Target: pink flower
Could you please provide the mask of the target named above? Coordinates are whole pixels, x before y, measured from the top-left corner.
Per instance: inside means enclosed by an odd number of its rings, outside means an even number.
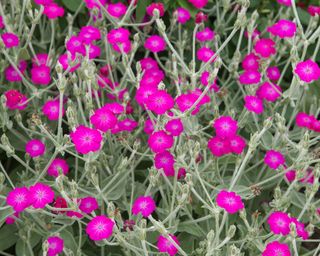
[[[304,240],[308,239],[309,238],[309,234],[306,230],[305,228],[305,224],[301,222],[297,221],[299,220],[295,218],[291,218],[291,222],[293,222],[294,223],[296,227],[297,235],[303,239]]]
[[[41,140],[34,139],[29,141],[28,141],[25,148],[26,152],[33,158],[40,156],[42,156],[44,154],[46,147],[45,149],[45,144],[40,141]]]
[[[316,15],[320,16],[320,6],[310,5],[308,7],[308,13],[312,16],[316,16]]]
[[[229,138],[234,136],[235,135],[236,135],[238,128],[238,122],[231,117],[229,116],[222,116],[217,119],[214,122],[213,126],[215,130],[218,137],[225,138]]]
[[[49,84],[51,80],[50,71],[50,67],[46,66],[33,66],[31,70],[31,79],[34,84],[39,85],[47,85]]]
[[[313,169],[312,168],[308,168],[305,173],[305,175],[301,180],[300,178],[299,182],[313,184],[315,179],[313,172]]]
[[[275,101],[281,97],[282,90],[281,87],[275,84],[267,82],[265,82],[260,86],[256,92],[256,95],[261,99],[263,99],[270,102],[274,102]]]
[[[96,45],[90,44],[88,46],[89,59],[94,59],[100,57],[101,51],[100,47]]]
[[[100,132],[98,130],[89,128],[82,125],[81,125],[77,127],[75,131],[71,132],[70,135],[72,141],[75,145],[75,148],[77,152],[83,154],[87,154],[90,152],[95,152],[100,150],[101,148],[102,137]]]
[[[42,183],[36,183],[35,185],[30,187],[29,190],[30,203],[31,203],[34,208],[43,208],[48,204],[52,203],[54,200],[54,192],[51,188],[51,187]]]
[[[89,236],[91,240],[97,241],[110,238],[112,236],[113,230],[115,223],[112,219],[110,219],[103,215],[99,216],[97,216],[92,219],[87,225],[86,230],[86,232]]]
[[[260,83],[261,79],[261,73],[259,71],[253,70],[245,70],[239,77],[239,83],[247,85],[256,84]]]
[[[114,116],[116,115],[107,109],[109,108],[103,107],[102,108],[95,110],[94,114],[90,117],[90,121],[96,129],[103,131],[101,132],[106,132],[111,129],[116,125],[118,121],[116,116]]]
[[[259,62],[260,58],[256,55],[253,53],[249,53],[251,54],[246,55],[242,62],[242,65],[243,69],[247,70],[251,70],[258,71],[259,67]]]
[[[277,255],[286,256],[291,256],[290,249],[288,245],[286,244],[279,243],[278,241],[273,241],[275,242],[268,243],[265,250],[262,252],[262,256],[273,256]],[[281,0],[277,0],[279,1]],[[290,1],[292,0],[288,0]]]
[[[138,124],[139,123],[134,120],[127,118],[123,120],[118,122],[118,124],[117,124],[121,132],[122,131],[126,131],[130,132],[134,130],[138,125]]]
[[[156,77],[157,79],[162,81],[165,77],[165,74],[161,69],[158,68],[156,69],[147,70],[149,71],[147,73],[151,76]]]
[[[186,175],[186,169],[184,168],[179,168],[178,173],[178,179],[183,179]]]
[[[18,46],[20,41],[19,40],[18,36],[13,33],[7,32],[8,33],[3,33],[1,36],[1,37],[6,48],[11,48],[16,47]]]
[[[32,62],[33,66],[44,66],[42,65],[46,66],[47,62],[49,62],[49,58],[48,54],[44,53],[38,53],[40,54],[36,54],[34,58],[32,58]]]
[[[94,211],[98,209],[99,207],[98,203],[96,199],[92,197],[84,197],[86,198],[82,198],[80,201],[79,209],[83,212],[89,214]]]
[[[103,6],[105,6],[107,2],[107,0],[84,0],[84,2],[85,2],[88,9],[93,9],[95,8],[100,9],[100,3]]]
[[[149,96],[147,101],[146,104],[147,109],[148,109],[159,115],[163,115],[164,114],[169,110],[174,107],[174,99],[170,96],[172,95],[168,94],[165,90],[158,90],[158,91],[154,93]]]
[[[259,98],[256,96],[248,95],[244,97],[245,104],[245,108],[249,111],[254,113],[259,114],[263,113],[264,109],[263,101]]]
[[[175,136],[180,136],[184,129],[183,124],[181,120],[182,119],[175,119],[168,121],[166,125],[165,124],[165,129],[170,135]]]
[[[317,120],[315,118],[312,124],[311,130],[315,131],[316,132],[320,132],[320,120]]]
[[[71,218],[79,219],[83,218],[83,215],[80,213],[76,211],[67,211],[66,216],[67,216]]]
[[[188,0],[192,5],[198,9],[200,9],[206,6],[208,2],[208,0]]]
[[[307,83],[310,83],[319,79],[320,77],[320,68],[318,64],[310,59],[299,63],[298,63],[294,71],[299,77],[300,79],[301,80]]]
[[[217,205],[225,210],[229,213],[232,214],[236,213],[241,210],[244,209],[244,204],[242,201],[241,197],[234,192],[229,192],[225,190],[223,190],[219,192],[216,198],[216,201]]]
[[[196,24],[199,24],[204,22],[208,20],[208,15],[207,15],[202,12],[200,12],[196,14],[195,18]]]
[[[12,65],[9,65],[5,70],[5,75],[6,79],[10,82],[17,82],[22,81],[22,77]],[[27,65],[26,61],[23,60],[19,61],[19,62],[17,67],[19,71],[23,74],[25,71],[27,67]]]
[[[290,170],[285,173],[285,178],[286,178],[288,182],[293,182],[295,180],[296,176],[296,171],[294,170]]]
[[[201,31],[197,32],[196,35],[196,39],[201,42],[210,41],[212,41],[213,40],[215,35],[214,31],[213,31],[209,28],[207,27]]]
[[[299,127],[304,127],[310,129],[312,128],[315,118],[314,116],[306,114],[307,113],[301,112],[297,114],[296,119],[296,125]]]
[[[90,25],[88,26],[81,27],[79,34],[79,37],[83,39],[83,42],[87,44],[91,44],[94,41],[100,40],[101,38],[101,34],[99,29],[93,26]]]
[[[57,197],[53,203],[53,206],[56,208],[61,208],[59,209],[66,208],[68,207],[66,200],[62,197]],[[52,211],[53,213],[58,214],[63,214],[66,212],[64,211]]]
[[[112,29],[107,35],[107,39],[110,44],[125,43],[127,41],[129,41],[130,34],[129,30],[122,28],[118,28],[116,29]]]
[[[35,3],[39,5],[47,5],[52,3],[54,1],[52,0],[34,0]]]
[[[14,211],[18,213],[23,211],[25,209],[30,206],[30,195],[29,191],[27,187],[16,187],[8,193],[6,200],[6,203],[11,206],[14,210]]]
[[[162,17],[163,16],[165,11],[163,3],[151,3],[148,7],[147,5],[146,11],[148,15],[152,17],[153,15],[154,10],[158,10],[160,17]]]
[[[134,202],[132,207],[132,211],[133,215],[138,215],[140,212],[142,216],[146,218],[150,216],[155,210],[156,209],[156,205],[152,197],[148,196],[139,196]]]
[[[148,57],[146,58],[144,58],[139,61],[139,62],[141,66],[142,70],[152,70],[160,68],[158,66],[158,65],[157,61],[152,58]],[[145,74],[146,76],[146,73]]]
[[[164,131],[160,130],[162,131],[155,132],[149,137],[148,142],[149,146],[154,153],[160,153],[172,147],[174,142],[173,137],[169,135]]]
[[[0,16],[0,29],[4,29],[5,27],[4,20],[3,22],[3,18],[4,17]]]
[[[65,175],[67,175],[69,171],[69,166],[66,161],[66,160],[59,158],[55,158],[50,165],[47,172],[48,172],[48,175],[55,177],[57,177],[62,174]]]
[[[284,164],[285,163],[285,159],[282,153],[279,152],[274,150],[271,150],[267,151],[265,156],[264,159],[265,164],[269,166],[270,168],[275,170],[279,168],[279,166]]]
[[[72,55],[72,56],[76,54],[76,53],[80,53],[80,54],[84,55],[86,51],[85,52],[85,48],[83,44],[83,39],[81,37],[77,36],[71,36],[69,40],[66,43],[66,47],[67,51],[69,51]]]
[[[134,227],[136,223],[134,220],[133,220],[127,219],[129,220],[125,220],[123,226],[123,230],[125,231],[129,231],[127,230],[133,231]]]
[[[152,87],[152,89],[157,89],[160,82],[162,81],[163,77],[160,75],[156,75],[152,74],[149,72],[151,70],[148,70],[148,72],[145,74],[143,76],[140,82],[140,86],[139,90],[142,87]]]
[[[204,71],[201,75],[200,80],[202,84],[206,86],[209,85],[209,81],[210,73],[208,71]],[[218,92],[220,89],[218,85],[217,84],[217,77],[210,86],[210,90],[213,90],[214,92]]]
[[[103,108],[107,109],[116,115],[122,114],[124,112],[124,108],[120,103],[114,102],[112,103],[108,103],[103,106]]]
[[[59,63],[61,64],[63,69],[66,70],[67,70],[72,73],[73,72],[78,69],[81,65],[82,64],[78,63],[80,61],[74,61],[76,60],[76,56],[75,55],[73,56],[69,54],[65,53],[67,54],[62,54],[58,59]],[[73,63],[74,62],[76,63]]]
[[[275,42],[271,39],[267,38],[262,38],[257,41],[254,47],[255,52],[259,54],[261,57],[265,58],[269,58],[270,56],[275,54],[276,52],[275,46]]]
[[[270,227],[270,229],[274,234],[278,234],[287,235],[290,233],[290,225],[291,219],[288,215],[287,213],[277,211],[270,214],[267,221]]]
[[[157,245],[158,249],[159,252],[166,253],[172,256],[176,255],[178,252],[178,248],[177,250],[176,245],[180,246],[180,243],[177,238],[173,235],[169,234],[170,238],[175,242],[175,244],[170,241],[169,239],[164,236],[160,235],[158,239]]]
[[[174,176],[174,164],[175,162],[174,157],[169,151],[166,151],[156,154],[154,161],[155,163],[155,167],[158,169],[163,169],[166,176]]]
[[[45,116],[50,120],[58,120],[59,118],[60,106],[59,100],[50,100],[46,102],[42,108],[42,111]],[[61,116],[62,117],[63,117],[65,113],[65,110],[62,103]]]
[[[252,39],[254,39],[260,36],[261,32],[257,29],[254,29],[250,37]],[[248,38],[249,38],[249,34],[247,30],[244,32],[245,37]]]
[[[104,76],[108,76],[110,72],[111,70],[112,72],[112,66],[108,64],[105,65],[99,69],[101,75]]]
[[[207,62],[211,60],[211,59],[215,54],[216,53],[209,48],[207,47],[201,47],[197,52],[197,56],[198,60],[202,61],[203,62]],[[215,57],[212,61],[213,62],[215,61]]]
[[[27,69],[28,65],[27,61],[25,60],[20,60],[18,63],[17,68],[18,66],[18,68],[22,73]]]
[[[10,65],[11,66],[8,66],[5,70],[5,74],[6,80],[8,80],[10,82],[18,82],[22,81],[22,76],[19,75],[19,74],[14,67]],[[20,69],[21,74],[22,73]]]
[[[236,135],[236,136],[229,138],[230,149],[232,153],[239,154],[241,154],[246,146],[246,141],[240,136]]]
[[[27,102],[26,104],[27,97],[23,94],[16,90],[9,90],[4,93],[4,94],[6,98],[6,106],[8,109],[15,110],[15,109],[22,110],[26,108],[27,106]]]
[[[112,46],[113,50],[117,52],[126,54],[130,52],[131,50],[131,41],[127,40],[129,41],[126,41],[122,43],[112,44]]]
[[[294,37],[295,33],[296,33],[297,27],[295,23],[288,20],[283,20],[280,20],[272,26],[268,27],[267,31],[274,35],[279,37],[282,38],[290,38]]]
[[[166,42],[165,41],[162,37],[157,35],[152,35],[154,36],[150,36],[145,42],[144,47],[150,51],[154,53],[157,53],[165,50],[166,46]]]
[[[58,254],[63,252],[64,244],[64,240],[57,236],[51,236],[53,237],[48,237],[47,241],[49,246],[48,251],[48,256],[54,256],[58,255]]]
[[[273,67],[268,67],[267,70],[267,77],[271,80],[276,81],[280,78],[281,74],[279,68],[275,66]]]
[[[107,8],[108,13],[112,16],[116,18],[121,18],[124,14],[125,16],[125,14],[127,10],[127,8],[123,3],[119,2],[114,4],[109,4]]]
[[[43,14],[47,16],[49,20],[50,19],[55,19],[59,17],[63,17],[64,15],[64,8],[55,3],[51,3],[44,6],[44,9]]]
[[[183,24],[184,24],[188,21],[190,20],[191,16],[189,10],[186,9],[181,7],[178,7],[175,13],[176,13],[177,18],[177,22]]]
[[[5,223],[8,225],[11,225],[15,223],[15,221],[19,218],[19,214],[20,213],[16,212],[15,213],[9,216],[5,219]]]
[[[291,6],[292,4],[292,0],[277,0],[278,3],[286,6]]]
[[[154,126],[151,120],[152,119],[147,119],[144,124],[144,132],[149,135],[153,133],[154,131]]]
[[[198,98],[202,95],[203,91],[201,89],[197,88],[191,91],[189,89],[189,93],[190,93],[195,96],[195,99],[198,100]],[[197,106],[197,107],[201,107],[200,106],[205,104],[210,103],[210,97],[207,95],[206,95],[202,97]]]
[[[140,106],[145,107],[146,102],[147,103],[149,96],[157,92],[158,91],[156,87],[157,86],[140,86],[140,87],[137,91],[135,97],[136,100]],[[154,81],[153,78],[152,81]]]
[[[183,112],[184,112],[190,109],[194,104],[197,100],[199,98],[195,95],[191,93],[187,93],[189,94],[182,94],[176,98],[176,103],[178,106],[180,111]],[[192,115],[194,115],[198,113],[200,109],[197,105],[196,108],[192,111]]]
[[[217,157],[221,157],[222,156],[230,153],[231,152],[231,148],[230,143],[228,139],[224,139],[220,137],[212,137],[208,142],[208,147],[213,155]]]

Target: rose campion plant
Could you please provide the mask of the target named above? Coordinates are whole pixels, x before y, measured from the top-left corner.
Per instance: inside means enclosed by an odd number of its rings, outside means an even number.
[[[0,0],[0,54],[1,58],[0,83],[1,102],[0,121],[1,128],[0,151],[0,255],[159,255],[208,256],[212,255],[313,256],[319,255],[320,198],[319,193],[320,161],[320,7],[318,1],[181,0],[177,1],[109,0],[48,0],[18,1]]]

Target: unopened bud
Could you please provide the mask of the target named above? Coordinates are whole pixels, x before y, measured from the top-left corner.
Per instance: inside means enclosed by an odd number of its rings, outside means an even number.
[[[229,238],[233,238],[235,234],[236,230],[236,226],[235,225],[231,225],[228,231],[227,235]]]

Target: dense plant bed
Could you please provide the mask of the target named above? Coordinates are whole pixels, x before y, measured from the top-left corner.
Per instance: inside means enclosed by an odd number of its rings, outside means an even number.
[[[157,1],[145,0],[118,1],[102,0],[0,0],[0,83],[1,99],[0,108],[1,132],[0,155],[0,255],[145,255],[209,255],[320,256],[319,230],[320,214],[319,180],[320,172],[320,20],[320,7],[318,1],[264,0],[170,0]]]

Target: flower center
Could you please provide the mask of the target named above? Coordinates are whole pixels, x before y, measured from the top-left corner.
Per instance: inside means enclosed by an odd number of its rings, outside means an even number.
[[[140,208],[142,209],[146,209],[148,204],[146,201],[144,201],[140,203]]]
[[[42,200],[45,196],[45,192],[40,190],[38,192],[37,190],[36,196],[37,194],[37,199]]]
[[[55,248],[56,250],[57,244],[54,242],[52,242],[49,244],[49,248],[54,250]]]
[[[98,223],[96,226],[96,230],[99,232],[101,232],[105,230],[105,225],[102,223]]]
[[[39,146],[37,145],[33,145],[32,148],[33,151],[35,151],[39,150]]]
[[[18,194],[15,199],[16,203],[23,203],[21,202],[25,201],[25,195],[23,194]]]

